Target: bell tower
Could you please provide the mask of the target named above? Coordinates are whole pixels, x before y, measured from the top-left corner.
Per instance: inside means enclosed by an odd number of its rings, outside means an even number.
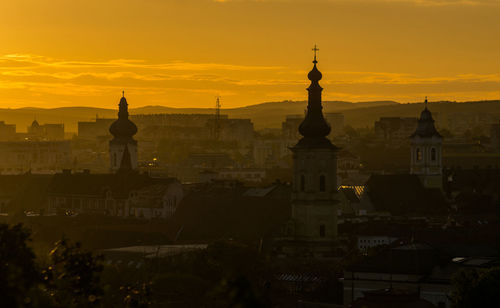
[[[323,251],[328,250],[332,247],[331,243],[337,238],[337,203],[336,199],[337,187],[337,153],[338,149],[327,137],[330,132],[330,126],[325,119],[322,112],[322,88],[319,83],[323,76],[317,67],[316,51],[318,50],[315,45],[313,66],[307,77],[311,82],[308,88],[308,103],[306,116],[299,127],[299,133],[303,136],[295,146],[291,148],[293,155],[292,215],[294,240],[309,243],[308,246],[317,252],[318,244],[322,247]]]
[[[427,104],[428,106],[427,98],[425,98],[425,107],[420,116],[416,131],[410,136],[411,144],[411,174],[418,175],[424,187],[429,188],[438,188],[442,189],[442,145],[443,139],[436,129],[434,124],[434,120],[431,113],[428,109]]]
[[[109,143],[110,164],[110,168],[112,172],[136,170],[138,166],[137,151],[137,141],[132,138],[137,132],[137,127],[129,118],[127,99],[123,95],[119,103],[118,119],[110,126],[109,131],[114,137]]]

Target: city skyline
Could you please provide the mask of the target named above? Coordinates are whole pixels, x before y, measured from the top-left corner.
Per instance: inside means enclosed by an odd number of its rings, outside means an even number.
[[[320,48],[318,59],[323,74],[324,100],[360,101],[391,100],[402,102],[421,102],[427,94],[430,100],[468,101],[500,98],[500,41],[493,39],[500,34],[500,2],[495,0],[460,1],[456,0],[385,0],[365,1],[322,0],[214,1],[209,0],[171,1],[90,1],[50,1],[23,0],[16,3],[0,0],[0,108],[81,106],[114,108],[123,89],[134,106],[159,105],[174,107],[214,108],[216,96],[221,95],[223,108],[234,108],[271,101],[304,100],[307,83],[303,76],[309,71],[314,43]]]

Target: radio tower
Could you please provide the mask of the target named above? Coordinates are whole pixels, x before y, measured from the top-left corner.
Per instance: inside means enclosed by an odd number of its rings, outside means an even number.
[[[214,130],[214,134],[215,140],[219,140],[220,134],[220,111],[221,107],[220,100],[220,96],[217,96],[216,100],[215,111],[215,117]]]

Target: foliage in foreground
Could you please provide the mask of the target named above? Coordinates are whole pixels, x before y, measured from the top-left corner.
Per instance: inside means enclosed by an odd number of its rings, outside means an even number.
[[[453,308],[484,307],[496,307],[500,301],[500,268],[494,268],[492,269],[485,270],[469,269],[463,269],[456,273],[452,280],[453,290],[450,297]]]
[[[65,239],[56,243],[54,249],[50,250],[48,264],[43,265],[36,261],[35,255],[29,245],[31,233],[20,224],[12,226],[0,223],[0,296],[2,300],[2,307],[99,307],[107,306],[138,307],[146,307],[150,300],[136,299],[144,293],[131,286],[114,287],[118,290],[110,290],[109,294],[120,294],[121,296],[112,300],[106,297],[101,277],[104,268],[102,256],[97,256],[83,249],[79,243],[73,243]]]
[[[73,308],[100,307],[151,307],[153,295],[156,303],[176,307],[190,306],[196,307],[209,305],[213,307],[263,307],[268,306],[266,291],[267,276],[263,260],[256,251],[245,246],[231,243],[217,243],[210,245],[207,249],[158,260],[152,260],[143,268],[134,270],[122,265],[112,265],[104,266],[103,257],[83,249],[80,243],[62,239],[56,243],[45,261],[38,261],[30,246],[30,232],[20,224],[12,226],[0,223],[0,293],[3,307],[66,307]]]

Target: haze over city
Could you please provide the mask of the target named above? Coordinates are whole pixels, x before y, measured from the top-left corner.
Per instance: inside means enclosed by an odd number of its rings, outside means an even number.
[[[0,308],[168,307],[259,308],[465,308],[500,307],[500,81],[500,0],[50,0],[0,0]]]
[[[433,100],[461,101],[495,99],[500,98],[500,59],[497,54],[500,47],[500,2],[496,0],[266,0],[236,0],[232,1],[190,0],[55,1],[22,0],[18,1],[0,1],[0,108],[84,106],[114,108],[116,97],[124,88],[136,107],[155,105],[174,107],[213,107],[215,96],[223,96],[223,108],[238,107],[270,101],[295,100],[303,99],[304,84],[302,78],[309,69],[306,59],[311,55],[310,47],[315,43],[320,46],[319,57],[325,77],[324,100],[361,101],[391,100],[401,102],[421,102],[426,94]]]

